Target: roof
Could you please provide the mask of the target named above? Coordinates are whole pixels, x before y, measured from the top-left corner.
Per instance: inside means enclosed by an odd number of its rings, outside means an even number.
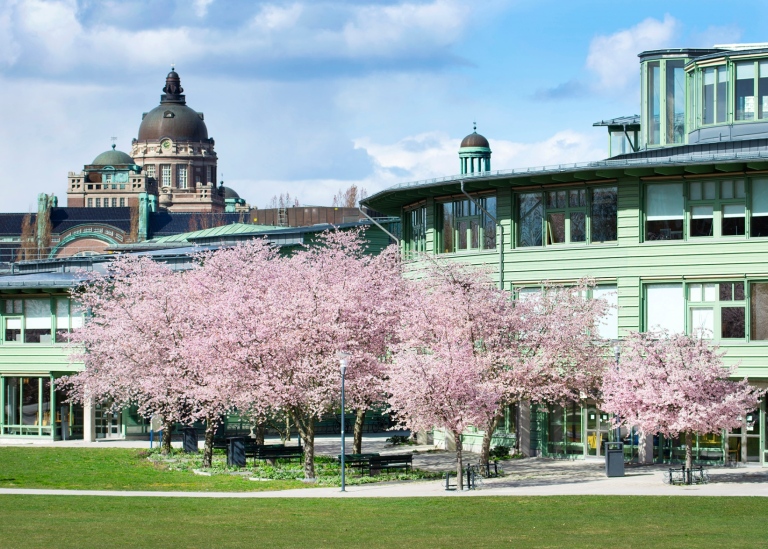
[[[149,242],[160,244],[176,242],[184,242],[200,238],[241,234],[259,233],[276,229],[282,229],[280,227],[242,223],[234,223],[232,224],[219,226],[201,230],[165,236],[153,239]]]
[[[115,149],[115,144],[112,149],[101,153],[92,161],[91,165],[96,166],[134,165],[135,163],[132,157],[126,153]]]
[[[668,175],[681,174],[689,170],[693,173],[704,173],[696,165],[717,164],[718,169],[722,168],[725,172],[729,171],[728,165],[736,164],[730,170],[758,162],[764,167],[768,162],[768,149],[761,150],[728,152],[712,152],[693,154],[683,154],[667,157],[614,158],[605,160],[493,171],[473,174],[460,174],[418,181],[397,184],[364,199],[361,203],[386,213],[393,210],[402,201],[394,198],[397,193],[408,190],[434,189],[433,195],[457,193],[455,184],[463,181],[477,189],[480,182],[502,179],[541,179],[546,176],[569,173],[575,174],[574,180],[582,180],[586,177],[597,180],[615,178],[621,176],[622,172],[636,176],[657,174]],[[560,183],[568,180],[559,175],[557,179]],[[578,175],[584,172],[592,172],[582,175]]]
[[[475,131],[471,134],[467,135],[462,141],[460,145],[461,148],[468,148],[475,147],[486,148],[490,148],[488,140],[483,136]]]
[[[212,225],[227,225],[241,222],[245,215],[238,213],[212,213],[200,212],[196,213],[159,211],[159,212],[150,213],[149,225],[151,238],[190,232],[190,228],[198,227],[197,223],[206,222]]]
[[[598,127],[603,126],[616,126],[635,125],[639,126],[641,123],[641,119],[640,115],[631,115],[627,116],[624,116],[611,119],[603,120],[594,123],[593,125]]]
[[[46,273],[14,274],[4,274],[0,275],[0,289],[7,288],[24,288],[28,287],[49,288],[70,288],[82,282],[88,278],[87,272],[48,272]]]
[[[124,207],[96,208],[78,207],[51,208],[51,229],[53,233],[60,233],[79,225],[90,223],[97,223],[111,225],[125,232],[130,232],[130,207]]]
[[[16,236],[20,235],[23,218],[27,215],[31,215],[32,220],[36,217],[35,213],[30,214],[20,213],[0,213],[0,235],[11,235]]]

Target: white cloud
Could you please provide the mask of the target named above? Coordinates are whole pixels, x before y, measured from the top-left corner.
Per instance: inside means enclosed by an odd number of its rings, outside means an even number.
[[[195,0],[193,5],[195,13],[198,17],[202,18],[207,15],[209,5],[213,3],[214,0]]]
[[[637,54],[644,51],[670,47],[679,34],[680,23],[673,17],[667,14],[662,21],[649,18],[628,29],[622,30],[607,36],[597,36],[592,40],[586,63],[587,68],[597,76],[595,87],[604,91],[624,91],[637,88],[639,65]]]
[[[90,71],[118,67],[123,71],[166,65],[170,58],[182,63],[228,61],[256,64],[291,59],[307,60],[366,61],[373,59],[400,59],[425,58],[446,56],[445,49],[459,39],[470,20],[470,8],[457,0],[433,0],[428,3],[404,3],[382,6],[374,2],[318,4],[307,1],[283,5],[269,4],[260,7],[255,16],[245,18],[239,26],[227,28],[210,25],[174,25],[173,21],[162,27],[139,28],[113,25],[112,21],[87,24],[79,20],[79,8],[76,0],[29,0],[22,2],[11,1],[0,13],[0,29],[8,30],[1,38],[0,62],[17,66],[26,73],[67,74],[83,66]],[[193,6],[198,18],[205,17],[213,0],[196,0]],[[328,18],[326,12],[331,4],[341,24]]]

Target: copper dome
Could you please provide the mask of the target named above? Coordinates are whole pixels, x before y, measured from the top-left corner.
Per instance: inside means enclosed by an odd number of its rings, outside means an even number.
[[[472,147],[481,148],[490,148],[488,140],[483,136],[475,131],[471,134],[467,135],[462,141],[460,147],[463,148],[468,148]]]
[[[185,97],[178,73],[173,68],[166,78],[166,82],[161,99],[160,105],[144,115],[138,133],[138,141],[149,141],[169,138],[175,141],[191,141],[198,142],[208,140],[208,133],[206,125],[203,120],[203,115],[186,106]]]

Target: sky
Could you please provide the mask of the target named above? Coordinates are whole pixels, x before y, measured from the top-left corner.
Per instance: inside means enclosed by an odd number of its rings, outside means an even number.
[[[1,0],[0,15],[0,212],[35,211],[38,192],[55,193],[65,205],[67,172],[79,171],[117,138],[117,149],[129,151],[143,114],[156,106],[172,62],[180,75],[189,107],[204,113],[210,137],[215,138],[220,177],[252,205],[264,208],[273,196],[288,192],[303,205],[329,205],[335,193],[355,183],[371,194],[398,183],[459,173],[458,146],[474,125],[491,142],[493,170],[597,160],[607,156],[607,129],[591,127],[594,121],[639,113],[639,52],[668,47],[709,47],[715,44],[768,41],[764,28],[768,2],[742,0],[738,9],[723,9],[723,2],[693,1],[464,0],[306,0],[266,2],[251,0]]]

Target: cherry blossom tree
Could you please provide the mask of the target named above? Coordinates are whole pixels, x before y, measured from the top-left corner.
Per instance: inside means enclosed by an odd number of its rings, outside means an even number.
[[[459,489],[463,487],[462,432],[469,426],[486,425],[495,414],[502,397],[501,387],[491,376],[494,354],[490,351],[498,338],[499,322],[510,303],[507,295],[497,290],[487,275],[469,267],[432,258],[425,258],[427,265],[423,278],[412,283],[407,296],[408,312],[401,317],[399,343],[395,346],[388,382],[389,401],[395,416],[401,424],[413,430],[441,427],[454,437],[456,444],[456,463]]]
[[[620,424],[639,427],[646,434],[659,433],[667,437],[675,437],[684,433],[686,448],[686,468],[691,468],[693,433],[706,434],[739,427],[741,422],[740,416],[755,408],[763,391],[750,386],[746,378],[738,381],[728,379],[736,374],[737,366],[725,367],[718,346],[698,337],[686,335],[672,335],[666,332],[633,332],[623,342],[619,367],[609,369],[604,378],[602,387],[603,401],[601,408],[606,412],[614,414]]]
[[[317,237],[317,242],[288,256],[279,256],[268,251],[266,244],[254,244],[212,253],[203,263],[203,270],[210,270],[212,280],[219,276],[222,298],[216,306],[216,317],[228,320],[211,331],[213,344],[222,359],[237,366],[250,389],[240,394],[238,406],[265,416],[269,413],[285,413],[298,428],[305,450],[304,470],[306,478],[314,478],[314,440],[316,423],[337,409],[340,395],[339,351],[349,352],[349,395],[351,404],[359,409],[380,398],[381,361],[386,353],[386,326],[393,323],[391,309],[397,293],[389,286],[400,281],[399,263],[394,247],[375,257],[367,254],[361,234],[355,231],[332,231]]]
[[[146,257],[125,256],[114,261],[106,275],[95,275],[76,297],[89,312],[84,327],[74,332],[71,338],[71,361],[84,363],[82,372],[61,379],[58,383],[66,389],[73,400],[84,402],[88,400],[109,401],[116,409],[134,405],[142,417],[161,415],[164,422],[162,447],[165,452],[169,452],[173,423],[191,424],[197,421],[206,421],[206,440],[205,465],[210,466],[212,436],[222,414],[232,407],[231,395],[238,379],[220,365],[213,354],[200,345],[198,334],[206,328],[205,311],[187,273],[174,271],[169,266]]]

